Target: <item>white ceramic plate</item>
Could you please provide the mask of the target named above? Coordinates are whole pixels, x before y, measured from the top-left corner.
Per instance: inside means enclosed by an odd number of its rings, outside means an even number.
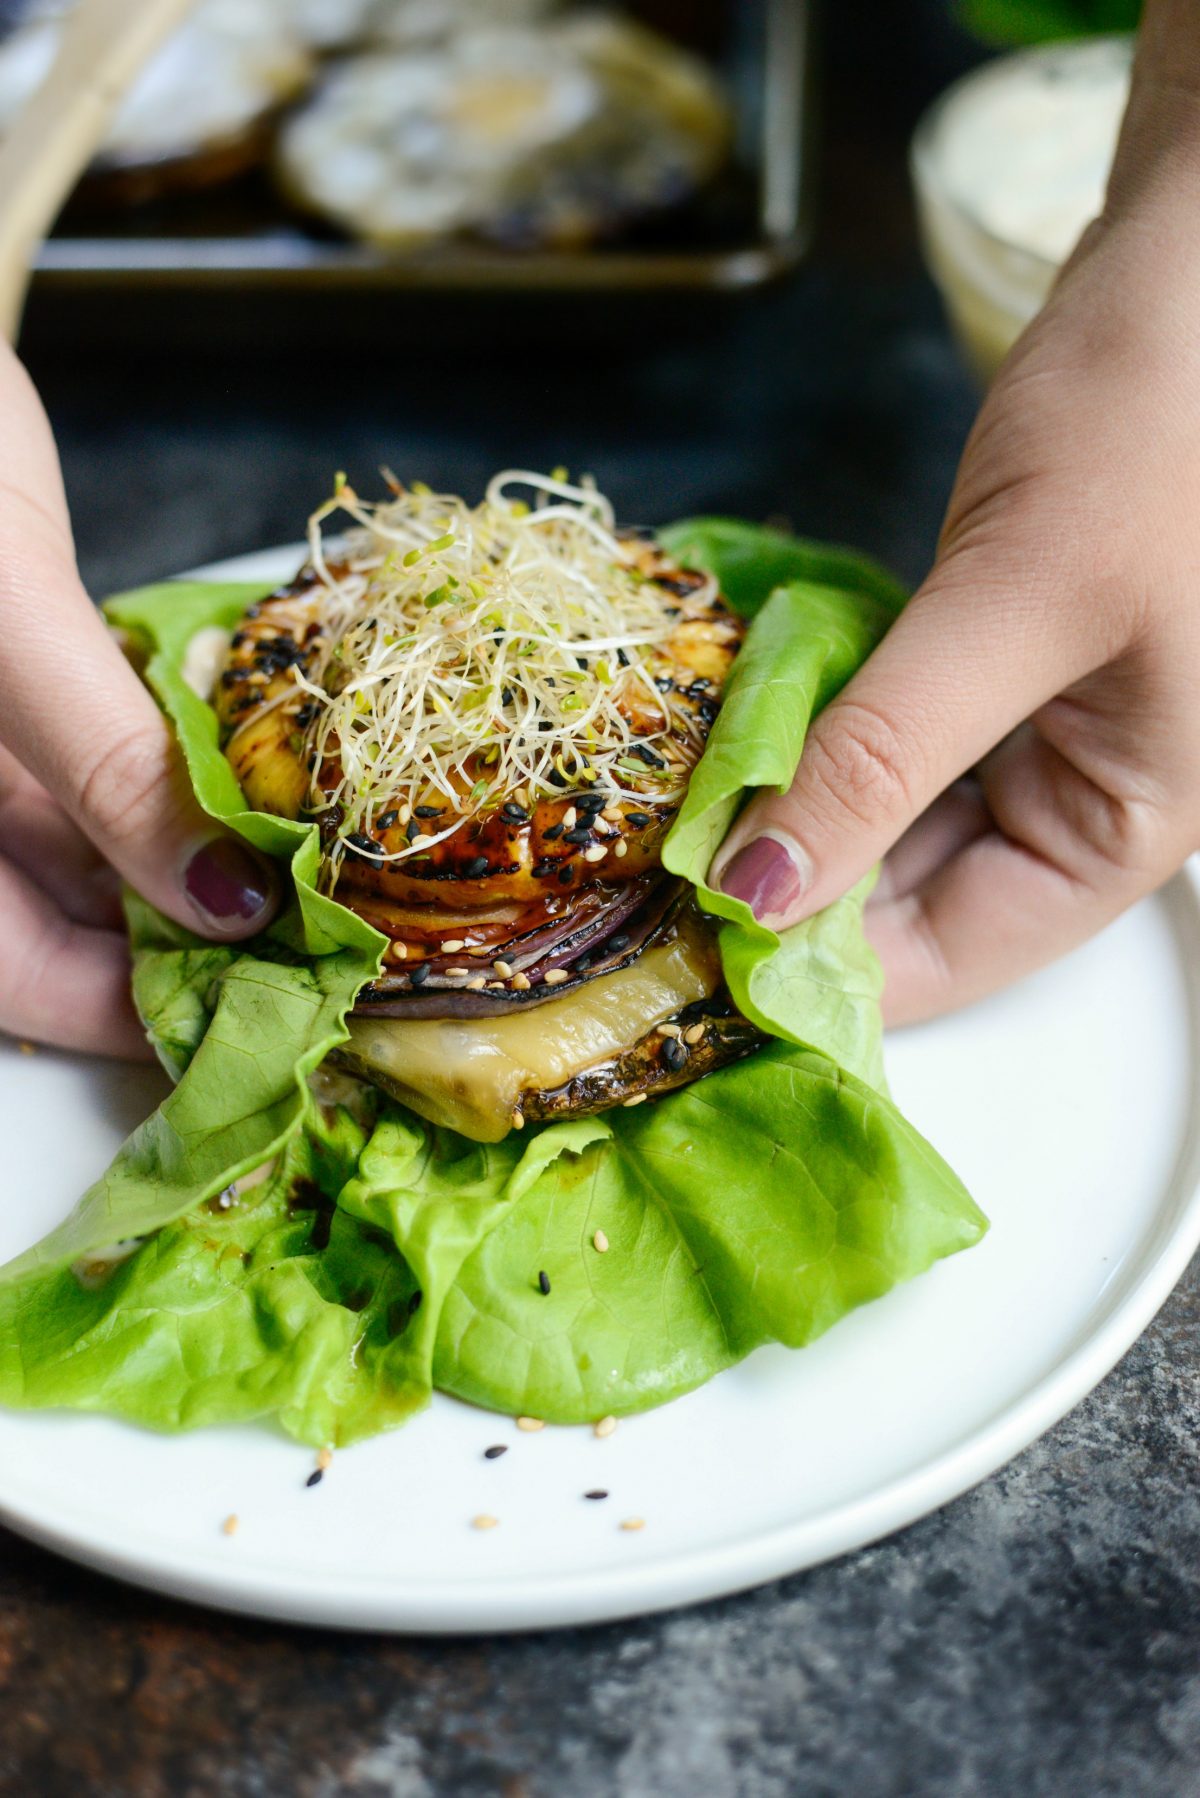
[[[0,1514],[14,1529],[79,1560],[153,1588],[235,1610],[333,1626],[418,1631],[484,1631],[586,1623],[713,1597],[805,1566],[887,1534],[961,1493],[1041,1434],[1108,1371],[1164,1300],[1200,1240],[1200,1153],[1194,1116],[1200,882],[1193,868],[1073,957],[984,1006],[891,1039],[888,1063],[898,1102],[960,1172],[993,1221],[985,1242],[851,1317],[806,1351],[764,1350],[679,1403],[624,1423],[605,1441],[582,1429],[519,1434],[512,1423],[445,1399],[400,1432],[340,1454],[321,1485],[306,1489],[312,1455],[264,1429],[213,1430],[171,1440],[100,1418],[0,1412]],[[6,1146],[0,1253],[7,1260],[58,1220],[161,1091],[154,1074],[0,1047],[0,1138]],[[275,578],[296,563],[289,555],[225,565],[230,578]],[[470,1528],[481,1511],[500,1519],[487,1534]],[[491,1443],[509,1445],[502,1459],[482,1458]],[[241,1522],[232,1538],[220,1526],[231,1511]]]

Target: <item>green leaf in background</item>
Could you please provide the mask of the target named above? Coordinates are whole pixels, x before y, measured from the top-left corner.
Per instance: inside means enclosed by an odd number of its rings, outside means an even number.
[[[1141,14],[1141,0],[957,0],[955,11],[963,26],[989,45],[1012,46],[1074,37],[1136,30]]]

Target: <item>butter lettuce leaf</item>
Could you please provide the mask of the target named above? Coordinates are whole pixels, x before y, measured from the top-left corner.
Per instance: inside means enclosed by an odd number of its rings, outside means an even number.
[[[719,922],[723,966],[737,1004],[778,1042],[650,1105],[533,1129],[485,1146],[431,1126],[378,1096],[354,1116],[314,1094],[309,1078],[346,1034],[345,1012],[378,969],[383,938],[319,890],[316,827],[249,812],[219,745],[215,715],[183,679],[187,649],[198,630],[232,627],[261,589],[176,581],[110,601],[108,612],[145,654],[145,677],[176,728],[198,798],[211,814],[281,863],[291,897],[273,928],[245,945],[209,945],[129,896],[136,1005],[176,1088],[61,1226],[0,1273],[0,1403],[102,1410],[163,1431],[257,1417],[308,1443],[349,1442],[405,1422],[438,1388],[478,1403],[568,1423],[648,1407],[692,1388],[767,1340],[802,1346],[857,1306],[975,1241],[987,1225],[957,1179],[886,1098],[880,1049],[879,974],[860,927],[867,885],[781,938],[703,884],[710,854],[749,791],[790,781],[810,720],[871,649],[904,600],[892,578],[865,560],[724,519],[674,527],[674,549],[715,569],[735,606],[756,620],[667,848],[667,866],[692,881]],[[589,1246],[597,1227],[609,1235],[610,1254]]]

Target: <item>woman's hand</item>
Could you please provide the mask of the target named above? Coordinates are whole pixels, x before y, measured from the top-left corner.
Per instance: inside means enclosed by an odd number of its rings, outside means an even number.
[[[1200,250],[1200,38],[1185,0],[1149,0],[1136,80],[1104,218],[1087,232],[1044,310],[1012,353],[988,396],[965,451],[932,572],[882,645],[812,727],[791,792],[754,800],[714,859],[712,879],[771,923],[793,923],[832,901],[886,854],[867,925],[886,972],[885,1012],[892,1023],[919,1018],[974,999],[1073,948],[1167,878],[1200,843]]]
[[[114,1055],[146,1055],[146,1043],[129,998],[129,961],[117,900],[122,877],[174,919],[208,938],[244,938],[267,923],[277,900],[272,870],[238,840],[221,831],[198,807],[162,717],[109,634],[79,581],[56,452],[39,401],[15,356],[0,348],[0,754],[0,1030],[37,1041]]]

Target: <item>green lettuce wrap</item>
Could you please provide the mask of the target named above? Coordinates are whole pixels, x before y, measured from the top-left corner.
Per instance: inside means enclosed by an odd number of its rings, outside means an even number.
[[[213,947],[129,896],[135,1001],[175,1088],[63,1224],[0,1272],[0,1404],[104,1411],[164,1431],[261,1417],[309,1444],[344,1444],[398,1425],[441,1390],[498,1410],[570,1424],[652,1407],[693,1388],[767,1341],[802,1347],[856,1307],[980,1238],[987,1223],[954,1174],[891,1104],[882,1073],[879,970],[861,929],[867,882],[816,917],[778,936],[703,881],[712,852],[750,790],[789,782],[810,721],[869,653],[905,601],[892,577],[865,559],[729,520],[693,520],[664,533],[671,553],[711,570],[751,625],[663,858],[717,918],[724,973],[737,1006],[773,1039],[763,1050],[645,1106],[531,1129],[486,1146],[430,1125],[378,1094],[315,1072],[346,1034],[345,1017],[362,985],[378,972],[384,938],[317,888],[317,827],[249,812],[219,745],[215,714],[182,677],[187,647],[199,629],[232,626],[263,588],[172,581],[109,601],[107,615],[146,651],[145,678],[176,729],[199,801],[214,816],[287,866],[292,899],[274,926],[251,943]]]

